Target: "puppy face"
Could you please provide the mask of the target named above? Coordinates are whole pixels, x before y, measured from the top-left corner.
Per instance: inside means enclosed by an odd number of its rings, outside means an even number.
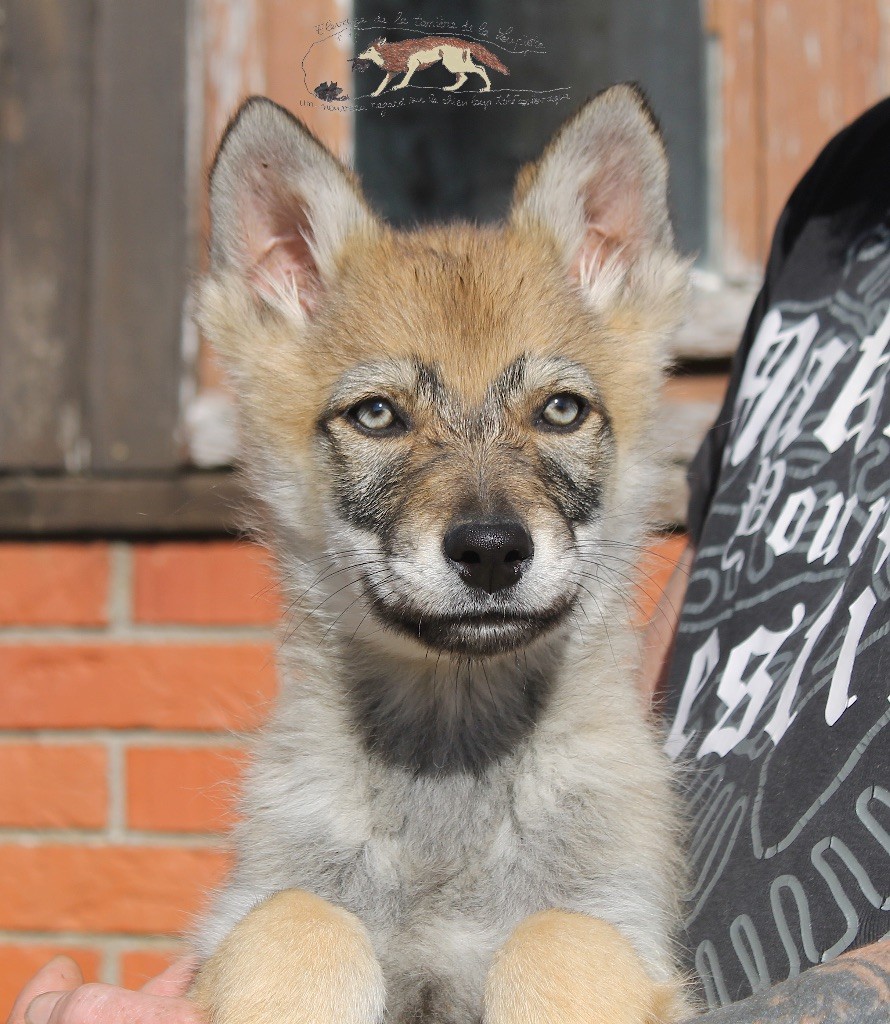
[[[645,498],[646,480],[634,464],[640,461],[662,363],[661,344],[681,312],[686,269],[673,253],[665,202],[666,167],[659,135],[637,93],[620,86],[588,104],[556,137],[539,162],[521,173],[510,221],[496,230],[455,226],[404,233],[391,231],[370,214],[349,174],[285,112],[266,101],[252,101],[238,115],[222,144],[212,179],[213,260],[201,299],[203,324],[228,361],[239,395],[259,489],[296,558],[328,557],[334,584],[351,599],[350,629],[358,611],[390,635],[421,648],[479,657],[515,650],[560,625],[594,594],[589,577],[591,544],[633,534],[624,504]]]

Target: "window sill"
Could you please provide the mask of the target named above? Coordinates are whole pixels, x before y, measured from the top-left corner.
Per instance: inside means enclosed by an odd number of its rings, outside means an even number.
[[[164,536],[216,536],[238,534],[246,499],[236,474],[226,470],[213,471],[187,471],[163,476],[103,477],[32,475],[0,475],[0,538],[81,536],[124,537],[159,535]]]

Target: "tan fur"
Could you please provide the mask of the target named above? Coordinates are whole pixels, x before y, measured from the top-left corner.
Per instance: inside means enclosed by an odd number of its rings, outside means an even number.
[[[256,747],[236,835],[237,867],[200,930],[198,946],[206,961],[195,992],[218,1024],[376,1024],[477,1024],[485,1004],[486,1024],[658,1024],[675,1020],[683,1003],[672,943],[680,881],[677,813],[656,731],[641,715],[631,681],[638,653],[623,573],[638,551],[657,480],[651,429],[667,336],[683,314],[687,267],[672,249],[663,146],[638,94],[620,86],[584,107],[519,180],[509,221],[497,227],[445,226],[398,233],[372,217],[352,177],[284,111],[265,101],[251,101],[225,138],[213,177],[211,269],[200,292],[200,321],[225,361],[240,402],[246,468],[265,507],[268,534],[293,611],[281,644],[282,697]],[[467,656],[373,624],[372,611],[409,597],[418,615],[474,616],[468,590],[442,556],[444,530],[468,506],[489,515],[505,504],[518,511],[534,536],[534,561],[512,599],[531,623],[574,587],[579,614],[517,648]],[[479,771],[387,761],[354,696],[379,684],[400,738],[459,748],[457,729],[508,745]],[[357,403],[381,395],[393,400],[412,423],[402,436],[385,441],[364,437],[348,416]],[[542,431],[534,418],[549,394],[589,393],[591,414],[573,436]],[[602,486],[599,510],[587,518],[555,514],[561,477],[542,471],[549,458],[575,483]],[[529,730],[505,731],[536,671],[551,688]],[[507,398],[492,396],[493,383],[521,356],[524,381]],[[441,397],[426,398],[417,365],[435,370]],[[359,550],[380,593],[369,600],[353,554]],[[361,519],[368,506],[387,519],[385,532]],[[320,577],[333,580],[320,603],[313,591]]]
[[[202,969],[190,995],[213,1024],[372,1024],[382,1020],[385,1000],[382,973],[360,920],[310,893],[290,889],[267,900],[241,921]],[[653,982],[632,946],[611,924],[580,914],[550,909],[531,916],[519,924],[495,958],[485,986],[484,1024],[664,1024],[678,1020],[686,1010],[678,987]]]
[[[484,229],[455,225],[421,230],[407,235],[380,229],[365,237],[354,237],[337,268],[340,285],[303,347],[294,347],[291,326],[261,319],[258,311],[242,302],[238,290],[210,280],[201,301],[204,324],[224,353],[235,361],[236,373],[242,358],[249,358],[250,395],[263,395],[263,401],[246,401],[245,413],[258,416],[257,424],[269,442],[304,451],[311,439],[316,419],[336,380],[353,364],[370,358],[419,356],[439,363],[447,381],[471,403],[479,400],[495,373],[523,352],[565,355],[590,368],[602,388],[620,439],[633,445],[651,414],[662,363],[656,349],[685,313],[686,288],[685,265],[668,268],[675,278],[666,289],[658,276],[658,295],[647,294],[645,276],[641,275],[642,297],[621,295],[603,314],[588,308],[573,281],[565,278],[552,238],[542,229],[529,226]],[[246,329],[252,329],[260,346],[245,351],[241,342]],[[381,312],[379,296],[383,281],[391,303]],[[312,401],[295,405],[293,397],[296,386]],[[419,291],[425,295],[422,306],[414,300]]]
[[[202,970],[190,994],[213,1024],[372,1024],[382,1019],[385,998],[382,973],[363,925],[355,916],[309,893],[289,889],[261,903],[237,925]]]
[[[485,997],[485,1024],[643,1024],[675,1020],[680,1009],[677,992],[670,986],[657,984],[648,976],[631,944],[611,924],[579,914],[553,910],[536,914],[522,921],[495,959],[487,981]]]

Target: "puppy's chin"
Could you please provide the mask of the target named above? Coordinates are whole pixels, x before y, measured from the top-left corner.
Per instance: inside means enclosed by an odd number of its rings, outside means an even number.
[[[568,599],[542,612],[533,615],[494,611],[482,614],[461,616],[419,616],[404,608],[395,608],[380,600],[373,600],[373,612],[382,623],[403,635],[407,635],[434,651],[451,653],[471,657],[486,657],[510,652],[526,647],[562,623],[571,613],[574,600]]]

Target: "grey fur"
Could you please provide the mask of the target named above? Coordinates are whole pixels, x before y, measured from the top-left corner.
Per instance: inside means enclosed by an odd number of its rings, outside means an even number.
[[[389,600],[408,596],[422,608],[465,611],[471,598],[443,562],[440,537],[409,551],[338,514],[334,497],[304,493],[299,462],[249,435],[244,464],[269,513],[268,533],[296,619],[284,624],[279,659],[282,692],[269,722],[256,739],[234,840],[237,867],[197,930],[196,949],[206,958],[255,903],[283,888],[305,888],[357,914],[368,929],[386,978],[387,1021],[469,1024],[480,1020],[484,980],[493,956],[522,917],[552,907],[583,912],[614,923],[628,937],[657,981],[677,980],[673,949],[679,867],[676,808],[657,732],[641,711],[632,678],[639,658],[627,587],[610,568],[633,560],[644,535],[645,513],[655,495],[651,440],[612,450],[609,429],[591,456],[603,463],[589,515],[540,514],[535,524],[535,563],[509,600],[533,616],[571,589],[575,599],[571,615],[517,651],[470,659],[424,651],[417,641],[378,628],[362,580],[369,572]],[[671,262],[663,151],[640,104],[622,92],[584,111],[556,138],[516,216],[546,221],[565,246],[581,245],[584,175],[604,138],[619,138],[623,159],[643,166],[644,204],[654,208],[644,270],[632,266],[650,295],[680,302],[682,272]],[[282,172],[305,196],[335,195],[335,205],[314,211],[314,244],[330,269],[337,249],[366,213],[341,170],[333,171],[313,140],[284,123],[278,112],[259,108],[233,127],[223,146],[214,183],[214,273],[204,295],[205,323],[222,336],[220,306],[237,240],[239,176],[257,152],[280,154],[293,168]],[[417,728],[416,705],[435,693],[439,722],[460,722],[470,692],[490,730],[524,678],[544,681],[531,719],[472,770],[417,770],[411,759],[380,756],[356,712],[355,688],[371,677],[386,684],[393,731]],[[427,398],[465,441],[467,465],[501,465],[511,457],[500,407],[531,373],[524,358],[494,384],[480,409],[449,412],[440,387],[427,383]],[[571,480],[585,479],[590,467],[580,458],[560,469]],[[249,358],[234,359],[236,383],[249,373]],[[598,558],[599,573],[578,574],[587,556]],[[653,384],[660,369],[653,355]]]

